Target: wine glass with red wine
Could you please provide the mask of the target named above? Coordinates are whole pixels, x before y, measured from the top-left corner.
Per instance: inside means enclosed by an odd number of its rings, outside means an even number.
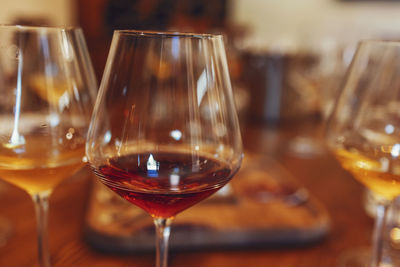
[[[88,160],[95,174],[99,177],[101,182],[122,197],[146,211],[153,217],[156,231],[157,266],[167,266],[167,255],[168,241],[172,219],[179,213],[201,201],[217,191],[227,183],[239,169],[243,153],[238,121],[233,99],[222,35],[196,34],[120,30],[115,32],[95,107],[89,131],[86,149]]]

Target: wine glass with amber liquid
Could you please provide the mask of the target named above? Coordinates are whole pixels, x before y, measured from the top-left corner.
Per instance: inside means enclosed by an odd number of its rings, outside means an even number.
[[[143,209],[153,217],[156,228],[156,266],[167,266],[167,252],[171,221],[178,214],[211,195],[227,184],[240,167],[242,156],[242,145],[237,116],[234,104],[222,36],[218,35],[157,32],[147,32],[128,30],[115,31],[95,108],[89,132],[86,150],[88,159],[94,172],[106,186],[126,200]]]
[[[86,47],[82,31],[78,29],[14,26],[0,26],[0,142],[0,178],[5,181],[26,191],[34,201],[37,219],[39,262],[41,266],[50,266],[50,257],[47,239],[47,215],[49,198],[54,188],[66,178],[78,171],[84,164],[83,159],[85,155],[85,143],[91,115],[92,108],[96,92],[96,82]]]
[[[371,266],[376,267],[384,263],[388,266],[389,262],[383,262],[382,254],[383,248],[383,233],[388,208],[394,198],[400,195],[400,51],[400,42],[380,41],[363,41],[359,45],[350,67],[340,95],[335,106],[333,113],[328,122],[326,136],[330,148],[343,168],[350,172],[354,178],[364,185],[381,199],[377,207],[372,250],[368,257],[349,256],[345,262],[345,266]]]

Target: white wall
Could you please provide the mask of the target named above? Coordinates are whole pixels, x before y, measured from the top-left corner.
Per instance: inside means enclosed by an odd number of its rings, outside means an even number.
[[[252,32],[252,38],[254,45],[275,42],[292,42],[293,40],[302,43],[312,40],[331,38],[345,41],[369,38],[380,38],[398,36],[400,40],[400,3],[375,1],[359,2],[353,2],[347,3],[335,0],[232,0],[233,4],[232,13],[230,19],[235,23],[247,25]]]
[[[48,20],[51,25],[56,26],[67,26],[76,25],[76,15],[75,8],[73,0],[0,0],[0,24],[9,24],[14,22],[16,18],[26,17],[29,18],[43,18]]]

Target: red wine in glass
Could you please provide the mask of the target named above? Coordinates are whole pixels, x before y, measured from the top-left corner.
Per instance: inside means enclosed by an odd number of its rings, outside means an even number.
[[[112,44],[94,110],[86,145],[86,153],[89,163],[102,182],[122,197],[145,210],[153,217],[156,231],[156,267],[167,267],[168,241],[172,219],[179,213],[211,195],[228,182],[240,167],[242,156],[242,142],[234,102],[222,35],[121,30],[114,32]]]
[[[131,154],[119,157],[115,157],[108,160],[107,164],[99,167],[94,170],[104,184],[125,199],[145,210],[154,217],[169,218],[190,207],[214,193],[228,182],[234,174],[228,164],[213,158],[202,156],[197,156],[186,153],[160,152],[158,153],[151,153]]]

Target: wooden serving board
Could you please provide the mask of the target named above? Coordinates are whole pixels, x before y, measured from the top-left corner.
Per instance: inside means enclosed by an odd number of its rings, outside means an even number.
[[[306,189],[297,184],[295,179],[273,160],[253,154],[246,154],[242,168],[229,184],[213,196],[179,214],[172,224],[170,249],[194,249],[215,247],[224,248],[262,246],[296,246],[313,243],[322,239],[328,233],[330,222],[329,217],[325,208],[308,193]],[[139,208],[124,200],[95,180],[89,203],[86,219],[86,226],[85,237],[87,242],[99,250],[114,252],[128,252],[150,250],[154,249],[154,228],[151,217]]]

